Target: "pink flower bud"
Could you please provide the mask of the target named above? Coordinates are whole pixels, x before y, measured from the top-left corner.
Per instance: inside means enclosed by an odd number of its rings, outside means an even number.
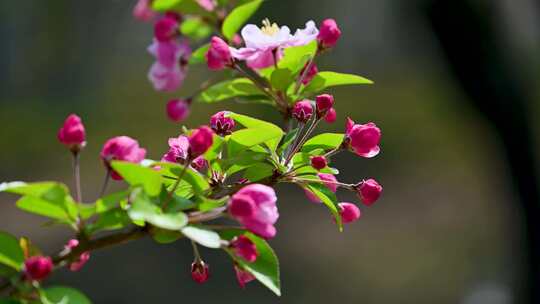
[[[311,157],[311,163],[312,167],[316,169],[316,170],[320,170],[326,167],[327,165],[327,161],[325,157],[323,156],[315,156]]]
[[[90,252],[86,251],[86,252],[81,253],[77,260],[76,260],[69,264],[69,269],[74,272],[80,270],[86,263],[90,258]],[[72,239],[68,241],[68,242],[65,246],[66,251],[71,251],[79,245],[79,241],[76,239]]]
[[[220,70],[232,64],[232,59],[230,49],[228,44],[219,37],[214,36],[211,40],[210,47],[206,54],[206,57],[208,68],[212,70]]]
[[[178,99],[172,99],[167,103],[166,107],[167,115],[169,119],[175,122],[180,122],[187,118],[189,116],[190,112],[190,104],[188,100]]]
[[[193,159],[200,155],[204,154],[213,144],[213,138],[214,132],[207,126],[202,126],[197,129],[193,131],[191,135],[188,137],[189,145],[189,151],[191,159]]]
[[[316,109],[318,117],[324,117],[326,114],[332,107],[334,103],[334,98],[332,95],[328,94],[323,94],[316,97]]]
[[[255,244],[247,237],[243,235],[237,237],[230,243],[230,247],[234,250],[236,254],[244,259],[249,262],[255,262],[258,256],[258,252]]]
[[[350,223],[356,221],[360,218],[361,214],[361,212],[359,208],[355,205],[351,203],[345,202],[343,202],[338,204],[340,210],[339,210],[343,223]]]
[[[205,170],[208,166],[208,161],[201,156],[199,156],[192,161],[191,166],[196,170],[200,172],[201,171]]]
[[[380,151],[379,145],[381,137],[381,132],[379,128],[373,123],[368,123],[363,125],[359,124],[355,124],[350,118],[348,118],[346,130],[346,136],[348,143],[349,147],[358,155],[363,157],[370,158],[376,156]]]
[[[300,122],[302,123],[306,123],[311,117],[313,113],[313,108],[311,102],[308,100],[304,100],[297,102],[294,106],[292,112],[292,116]]]
[[[318,177],[322,180],[324,185],[333,192],[335,193],[337,190],[337,186],[336,184],[337,180],[334,175],[326,173],[317,173]],[[321,203],[320,199],[315,195],[309,191],[310,190],[305,189],[305,193],[308,198],[311,202],[317,203]]]
[[[101,158],[105,165],[111,172],[111,177],[116,180],[122,180],[121,176],[111,168],[110,163],[113,160],[117,160],[130,162],[135,163],[139,163],[144,159],[146,155],[146,151],[144,148],[140,148],[139,143],[135,140],[127,136],[119,136],[110,139],[106,142],[100,154]]]
[[[334,46],[339,39],[341,35],[341,31],[338,26],[334,19],[325,19],[321,24],[318,39],[323,48],[330,48]]]
[[[324,117],[324,120],[328,123],[332,123],[336,121],[337,115],[337,114],[334,108],[330,108]]]
[[[85,128],[81,121],[80,117],[74,114],[70,114],[66,119],[63,125],[60,129],[58,133],[58,138],[60,142],[69,147],[71,151],[76,152],[80,151],[86,144],[85,138],[86,140]]]
[[[226,117],[227,111],[220,111],[212,116],[210,120],[210,125],[212,129],[217,135],[222,136],[228,135],[232,133],[232,130],[235,126],[235,122],[232,118],[228,117]]]
[[[209,276],[209,266],[201,260],[202,261],[196,261],[192,263],[191,268],[191,276],[194,281],[200,284],[204,283],[208,280]]]
[[[302,84],[307,85],[310,83],[313,78],[317,75],[318,71],[318,69],[316,65],[314,64],[312,64],[308,72],[307,72],[302,80]],[[304,75],[306,67],[307,68],[308,63],[306,63],[306,64],[302,69],[300,73],[300,75]]]
[[[273,188],[260,184],[251,184],[244,187],[230,198],[228,205],[230,214],[237,220],[247,229],[256,234],[264,238],[273,238],[276,233],[276,229],[274,225],[279,217],[278,210],[276,204],[277,199]]]
[[[196,1],[199,5],[201,7],[207,11],[211,12],[212,11],[215,9],[216,5],[215,1],[213,0],[196,0]]]
[[[151,0],[138,0],[137,4],[134,7],[132,13],[134,17],[138,20],[147,22],[148,21],[152,20],[156,15],[157,17],[157,13],[151,9]]]
[[[24,263],[24,272],[27,278],[31,280],[37,280],[37,281],[45,279],[52,271],[53,267],[52,259],[47,256],[34,256],[27,259]]]
[[[235,34],[232,39],[232,44],[236,46],[240,46],[243,42],[243,41],[242,37],[238,34]]]
[[[371,205],[378,200],[382,192],[383,188],[378,182],[373,179],[369,179],[359,183],[356,187],[357,193],[362,202],[367,206]]]
[[[168,143],[169,147],[169,151],[162,157],[161,161],[164,162],[180,163],[184,163],[188,156],[189,144],[188,137],[181,135],[177,138],[169,138]]]
[[[154,35],[157,40],[162,42],[171,40],[173,38],[178,34],[178,30],[179,24],[177,19],[171,16],[165,16],[160,19],[155,23],[154,28]]]
[[[234,267],[235,272],[237,280],[240,286],[240,287],[244,289],[246,284],[254,280],[256,278],[249,272],[244,270],[239,266],[235,264]]]

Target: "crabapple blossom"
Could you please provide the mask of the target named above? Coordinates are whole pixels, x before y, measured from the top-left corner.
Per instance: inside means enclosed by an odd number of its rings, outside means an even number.
[[[337,180],[334,175],[326,173],[317,173],[318,177],[322,180],[324,185],[330,190],[335,193],[337,190],[337,183],[336,185]],[[321,203],[321,200],[309,190],[305,189],[305,193],[308,198],[311,202],[317,203]]]
[[[202,126],[197,129],[193,131],[191,135],[188,137],[189,145],[189,158],[193,159],[200,155],[204,153],[212,146],[213,142],[213,138],[214,132],[207,126]]]
[[[232,65],[232,60],[231,51],[229,45],[219,37],[214,36],[211,40],[209,49],[205,55],[206,60],[208,68],[212,70],[220,70]]]
[[[235,272],[237,280],[238,284],[239,282],[240,287],[244,289],[246,284],[256,279],[255,278],[250,272],[249,272],[243,269],[239,266],[235,264],[234,267]]]
[[[25,260],[24,265],[24,272],[27,278],[31,280],[39,281],[45,279],[51,272],[53,268],[53,263],[51,258],[47,256],[32,256]]]
[[[130,137],[126,136],[119,136],[110,139],[105,143],[100,154],[101,158],[105,165],[111,172],[111,177],[116,180],[122,180],[121,176],[111,168],[110,163],[114,160],[125,161],[135,163],[139,163],[145,158],[146,154],[146,150],[140,147],[138,142]]]
[[[316,105],[317,117],[319,118],[324,117],[327,113],[332,107],[334,103],[334,98],[332,95],[328,94],[321,94],[323,95],[318,95],[316,98]]]
[[[327,48],[331,48],[336,44],[339,39],[341,35],[341,31],[338,26],[334,19],[325,19],[321,24],[319,33],[317,38],[322,47]]]
[[[309,63],[310,62],[306,63],[300,72],[299,75],[304,75],[304,77],[302,79],[302,84],[304,85],[308,85],[311,81],[317,74],[318,73],[318,69],[316,65],[315,64],[311,64],[309,69],[306,73],[306,68],[308,67]]]
[[[313,107],[310,101],[308,100],[303,100],[298,102],[297,102],[293,108],[292,112],[292,116],[300,122],[302,123],[306,123],[311,117],[313,113]]]
[[[369,179],[359,183],[355,188],[359,197],[363,203],[367,206],[371,205],[378,200],[382,192],[383,188],[378,182],[373,179]]]
[[[206,282],[209,278],[210,273],[209,270],[209,265],[204,262],[205,261],[199,260],[198,261],[194,261],[191,265],[191,276],[194,281],[200,284],[202,284]]]
[[[169,138],[168,142],[169,148],[168,153],[164,154],[161,160],[163,162],[182,163],[186,160],[188,156],[189,146],[189,142],[188,137],[182,135],[178,136],[180,137],[174,138]]]
[[[221,111],[211,116],[210,122],[210,126],[215,133],[220,136],[230,135],[235,126],[235,122],[233,118],[227,117],[227,111]]]
[[[80,117],[75,114],[70,114],[66,119],[63,125],[58,132],[58,140],[63,144],[67,146],[71,151],[76,152],[80,151],[86,144],[86,137],[85,128]]]
[[[151,9],[151,1],[153,0],[138,0],[132,11],[133,16],[138,20],[147,22],[152,20],[153,18],[157,16],[157,13]]]
[[[314,156],[310,158],[311,162],[311,166],[317,170],[320,170],[326,167],[327,165],[327,161],[325,157],[323,156]]]
[[[346,127],[346,142],[350,148],[358,155],[363,157],[370,158],[376,156],[380,151],[379,145],[381,137],[381,131],[374,123],[370,122],[366,124],[356,124],[348,117]]]
[[[178,35],[179,21],[175,16],[166,15],[160,19],[155,23],[154,28],[154,36],[157,40],[162,42],[171,40]]]
[[[336,121],[337,115],[335,108],[331,107],[333,108],[330,108],[324,117],[324,120],[328,123],[332,123]]]
[[[349,223],[357,221],[360,217],[361,216],[361,212],[359,208],[354,204],[346,202],[343,202],[338,204],[340,216],[341,216],[343,223]]]
[[[253,242],[247,237],[243,235],[241,235],[234,238],[230,243],[230,247],[234,250],[235,254],[243,258],[249,262],[255,262],[257,258],[258,254],[257,248]]]
[[[190,104],[189,100],[179,99],[172,99],[167,103],[166,108],[167,115],[169,119],[175,122],[180,122],[187,118],[189,116],[190,112]]]

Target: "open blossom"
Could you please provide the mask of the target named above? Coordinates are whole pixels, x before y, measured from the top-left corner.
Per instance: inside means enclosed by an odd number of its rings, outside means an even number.
[[[168,142],[169,148],[168,152],[162,157],[161,161],[163,162],[182,163],[186,160],[188,156],[189,144],[188,138],[183,135],[178,136],[180,137],[174,138],[169,138]]]
[[[151,8],[151,0],[138,0],[136,4],[133,9],[132,13],[135,18],[141,21],[151,21],[156,15],[157,17],[157,12],[153,11]]]
[[[378,200],[382,192],[383,188],[378,182],[373,179],[369,179],[362,182],[355,186],[358,195],[363,203],[367,206],[371,205]]]
[[[235,272],[237,280],[241,288],[245,288],[245,285],[250,282],[256,279],[255,278],[250,272],[249,272],[243,269],[239,266],[235,264],[234,267]]]
[[[269,20],[265,18],[262,29],[253,24],[249,24],[244,27],[241,32],[242,37],[245,43],[245,47],[238,49],[231,48],[233,57],[240,60],[245,60],[247,64],[250,68],[259,69],[265,68],[274,65],[276,60],[282,59],[283,51],[286,47],[305,45],[316,39],[319,32],[313,21],[307,21],[305,29],[298,29],[293,36],[290,32],[290,29],[286,26],[279,27],[276,23],[271,24]]]
[[[252,184],[242,188],[242,189],[232,196],[228,204],[230,214],[240,222],[245,228],[258,235],[265,238],[273,238],[276,234],[276,229],[274,225],[279,217],[278,210],[276,204],[277,198],[273,189],[268,186],[260,184]]]
[[[354,204],[346,202],[338,203],[340,215],[342,219],[343,223],[350,223],[356,221],[360,218],[361,214],[361,212],[359,208]]]
[[[228,135],[231,134],[232,130],[235,126],[235,121],[231,117],[227,117],[227,111],[221,111],[211,116],[210,123],[210,125],[212,129],[217,135],[222,136]]]
[[[160,41],[155,38],[153,42],[148,48],[148,52],[156,58],[156,62],[151,67],[148,74],[148,77],[156,90],[169,92],[177,90],[182,84],[186,76],[187,70],[187,62],[191,54],[191,49],[187,41],[183,40],[178,41],[176,40]]]
[[[223,69],[228,66],[231,66],[232,61],[231,51],[229,45],[225,41],[218,37],[214,36],[211,40],[209,49],[205,55],[206,60],[208,68],[212,70],[219,70]]]
[[[160,19],[155,23],[154,28],[154,37],[159,41],[168,41],[172,39],[179,34],[179,20],[174,16],[166,15]]]
[[[190,110],[190,105],[188,101],[189,100],[179,99],[172,99],[167,103],[166,108],[167,115],[169,119],[175,122],[180,122],[187,118],[189,116]]]
[[[339,39],[341,35],[341,31],[338,26],[334,19],[325,19],[321,24],[319,33],[317,38],[321,45],[326,48],[331,48],[336,44]]]
[[[306,123],[311,117],[313,113],[313,107],[310,101],[308,100],[304,100],[297,102],[294,106],[292,112],[292,116],[300,122],[302,123]]]
[[[213,138],[214,132],[207,126],[202,126],[197,129],[193,131],[191,135],[188,137],[189,145],[189,155],[192,159],[198,156],[203,154],[212,146],[213,142]]]
[[[300,72],[299,75],[304,75],[304,77],[302,80],[302,84],[307,85],[311,82],[312,79],[316,76],[318,72],[318,68],[317,67],[314,63],[310,65],[310,67],[308,71],[306,73],[306,68],[307,68],[309,63],[310,62],[306,63]]]
[[[78,151],[86,145],[86,137],[85,128],[79,116],[71,113],[66,119],[63,125],[60,129],[58,133],[58,137],[59,141],[70,148],[74,152]]]
[[[337,115],[335,108],[331,107],[333,108],[330,108],[324,117],[324,120],[329,123],[332,123],[336,121]]]
[[[207,281],[209,277],[210,272],[209,271],[209,266],[204,261],[200,260],[192,263],[191,268],[191,276],[194,281],[200,284],[201,284]]]
[[[53,263],[51,258],[47,256],[32,256],[25,260],[24,265],[24,273],[28,279],[37,281],[45,279],[52,271],[53,267]]]
[[[111,169],[110,162],[113,160],[125,161],[135,163],[139,163],[144,159],[146,155],[146,151],[144,148],[140,148],[139,143],[135,140],[127,136],[119,136],[109,139],[104,145],[100,154],[101,158],[106,166],[111,170],[111,177],[116,180],[121,180],[122,178],[118,173]]]
[[[317,173],[318,177],[322,180],[324,185],[333,192],[335,193],[337,190],[337,186],[336,184],[337,180],[334,175],[326,173]],[[321,203],[321,200],[309,190],[305,189],[305,193],[308,198],[311,202],[317,203]]]
[[[255,262],[258,256],[258,252],[255,244],[247,237],[243,235],[241,235],[232,240],[229,246],[234,250],[235,254],[243,258],[249,262]]]
[[[381,137],[381,131],[374,123],[370,122],[364,125],[360,124],[356,124],[348,117],[346,127],[346,139],[350,148],[358,155],[363,157],[370,158],[376,156],[380,151],[379,145]]]
[[[73,261],[69,266],[70,271],[79,271],[86,263],[90,258],[90,252],[86,251],[86,252],[81,253],[77,260]],[[65,247],[65,249],[70,251],[77,247],[79,245],[79,241],[76,239],[72,239],[70,240],[69,240]]]

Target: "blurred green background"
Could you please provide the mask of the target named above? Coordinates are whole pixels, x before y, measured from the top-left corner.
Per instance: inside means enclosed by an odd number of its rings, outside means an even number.
[[[318,69],[357,73],[375,81],[373,86],[342,87],[334,90],[339,121],[318,130],[342,132],[347,115],[359,122],[374,121],[383,130],[382,153],[371,161],[347,153],[334,159],[341,171],[340,180],[352,182],[373,176],[385,187],[382,199],[370,208],[363,208],[363,218],[339,234],[325,209],[306,200],[301,190],[286,185],[278,188],[280,215],[277,237],[271,241],[281,261],[283,297],[277,298],[257,283],[250,283],[245,291],[237,287],[230,261],[222,252],[202,249],[204,258],[211,265],[212,279],[202,287],[191,281],[188,270],[193,257],[188,242],[160,246],[148,239],[93,253],[90,262],[78,274],[63,270],[56,273],[48,283],[74,286],[85,292],[96,303],[255,303],[518,303],[530,278],[527,239],[526,211],[512,172],[505,140],[500,137],[499,125],[474,104],[454,74],[428,15],[429,1],[367,0],[267,0],[252,22],[257,23],[265,17],[295,29],[310,19],[319,22],[328,16],[337,19],[344,34],[338,46],[321,60]],[[106,138],[123,134],[136,138],[149,152],[148,158],[158,158],[167,150],[167,138],[177,135],[181,128],[165,118],[165,102],[171,97],[186,96],[211,74],[204,65],[192,69],[182,90],[172,95],[155,92],[145,76],[153,60],[145,50],[152,38],[152,25],[135,21],[130,14],[134,1],[104,1],[2,1],[0,15],[0,182],[16,180],[32,181],[58,179],[71,185],[70,156],[55,136],[67,113],[79,113],[87,128],[88,145],[82,156],[83,196],[89,201],[94,200],[105,172],[97,156]],[[534,158],[538,158],[539,111],[540,21],[534,0],[467,1],[490,20],[496,20],[492,37],[501,44],[497,51],[509,62],[528,96],[523,108],[532,140],[525,138]],[[19,236],[29,236],[48,253],[65,244],[70,234],[61,227],[41,228],[44,220],[14,208],[15,197],[1,194],[0,199],[0,228]],[[195,104],[186,125],[193,127],[207,123],[209,115],[227,108],[277,122],[280,117],[265,105]],[[339,193],[343,201],[357,201],[351,194]],[[451,19],[459,29],[462,15],[455,14]],[[538,172],[533,161],[528,168],[532,177]],[[455,30],[457,41],[464,32]],[[510,113],[513,101],[507,100]],[[519,141],[521,132],[513,134]]]

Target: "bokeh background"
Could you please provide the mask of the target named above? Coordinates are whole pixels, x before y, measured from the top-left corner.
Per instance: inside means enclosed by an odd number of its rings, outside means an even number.
[[[90,263],[78,274],[60,270],[48,283],[78,287],[96,303],[371,303],[537,303],[538,263],[539,217],[536,161],[540,158],[538,135],[540,56],[540,6],[533,0],[406,0],[268,0],[253,20],[256,24],[265,17],[293,28],[302,27],[305,21],[334,17],[343,29],[342,39],[336,48],[321,60],[319,68],[360,74],[375,81],[375,85],[336,88],[338,123],[322,126],[319,131],[343,131],[346,115],[360,122],[375,121],[383,130],[382,153],[371,161],[346,154],[335,158],[341,179],[350,182],[373,176],[384,185],[384,197],[371,208],[363,208],[362,219],[339,234],[324,208],[309,203],[299,189],[279,186],[279,235],[271,241],[281,260],[283,297],[277,298],[256,282],[243,291],[236,284],[230,261],[223,253],[203,249],[203,256],[211,265],[212,279],[200,287],[188,277],[192,255],[188,242],[160,246],[148,239],[93,253]],[[149,150],[149,158],[158,158],[167,150],[166,138],[179,134],[179,127],[165,119],[165,104],[169,97],[187,96],[210,74],[204,66],[193,68],[183,89],[174,95],[155,92],[145,77],[153,58],[145,51],[152,38],[152,25],[136,22],[130,14],[134,1],[108,1],[37,0],[0,2],[0,181],[32,181],[58,179],[71,185],[70,156],[56,140],[56,132],[67,114],[74,112],[82,116],[87,127],[88,145],[82,156],[83,195],[87,201],[95,200],[104,172],[97,153],[108,136],[131,135]],[[64,244],[70,235],[61,227],[42,228],[44,220],[14,208],[15,196],[1,194],[0,199],[0,230],[30,237],[47,252],[52,252]],[[196,104],[186,125],[199,126],[218,110],[229,109],[278,122],[279,117],[264,105]],[[356,201],[350,193],[339,193],[343,200]]]

